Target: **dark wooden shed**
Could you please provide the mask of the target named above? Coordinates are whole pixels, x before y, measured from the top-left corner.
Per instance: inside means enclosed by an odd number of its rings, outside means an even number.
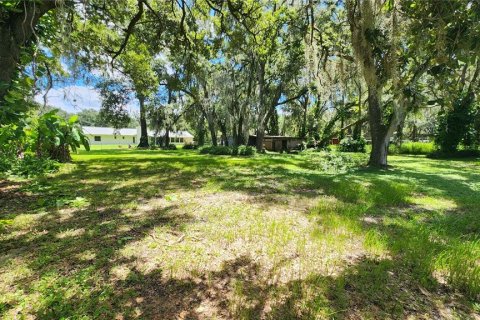
[[[294,149],[298,149],[303,141],[303,139],[297,137],[279,136],[264,136],[264,148],[269,151],[278,151],[276,152],[285,151],[289,151]],[[248,144],[251,146],[256,146],[256,139],[257,139],[256,135],[250,135],[249,137]]]

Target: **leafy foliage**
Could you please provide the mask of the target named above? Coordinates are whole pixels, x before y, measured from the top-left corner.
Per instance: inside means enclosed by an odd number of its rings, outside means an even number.
[[[174,144],[168,144],[167,146],[163,147],[163,149],[170,150],[177,150],[177,146]]]
[[[75,115],[66,120],[61,117],[57,114],[55,109],[40,116],[37,121],[36,125],[31,128],[29,132],[29,140],[31,141],[32,149],[40,159],[47,157],[62,162],[66,162],[71,161],[70,150],[75,152],[81,145],[89,151],[89,142],[78,123],[78,116]]]
[[[187,143],[185,144],[184,144],[182,148],[186,150],[191,150],[196,149],[199,147],[195,144],[191,143]]]
[[[242,145],[238,146],[238,155],[241,156],[250,156],[255,155],[256,151],[256,150],[254,147],[250,146],[249,146]]]
[[[202,154],[221,155],[230,155],[232,154],[232,150],[230,147],[226,146],[206,146],[199,149],[201,155]]]
[[[100,94],[102,97],[102,101],[101,110],[99,116],[103,123],[108,124],[116,128],[126,127],[130,121],[130,116],[128,112],[127,105],[131,100],[130,91],[124,83],[118,80],[108,79],[98,84],[97,86],[100,90]]]
[[[10,167],[8,173],[15,176],[26,177],[35,177],[40,176],[58,171],[59,165],[57,161],[47,158],[39,158],[31,154],[25,154],[24,158],[14,160],[13,162],[10,162]]]
[[[467,148],[475,146],[475,131],[474,124],[477,104],[476,106],[473,93],[469,93],[469,94],[455,101],[451,108],[442,110],[439,115],[439,119],[435,137],[435,141],[441,152],[455,154],[461,142]]]
[[[339,150],[345,152],[365,152],[366,140],[363,138],[356,139],[356,140],[351,137],[346,137],[340,141]]]

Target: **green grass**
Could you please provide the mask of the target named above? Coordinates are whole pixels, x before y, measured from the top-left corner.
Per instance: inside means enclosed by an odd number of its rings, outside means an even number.
[[[389,148],[390,153],[395,154],[400,154],[421,155],[426,155],[430,154],[436,150],[435,146],[433,142],[404,142],[398,147],[392,143]]]
[[[77,319],[299,319],[370,319],[429,318],[474,319],[479,313],[480,277],[480,164],[479,160],[443,161],[417,156],[390,156],[391,170],[375,171],[361,167],[368,155],[313,153],[290,155],[267,154],[250,157],[212,156],[188,150],[161,151],[126,149],[96,150],[74,155],[74,163],[64,165],[59,172],[36,181],[0,181],[0,318]]]

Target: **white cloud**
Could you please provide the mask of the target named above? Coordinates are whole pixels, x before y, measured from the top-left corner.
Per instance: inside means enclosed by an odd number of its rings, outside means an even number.
[[[101,100],[99,92],[93,88],[85,86],[72,85],[61,88],[53,88],[48,92],[47,99],[47,104],[51,106],[59,108],[71,113],[77,112],[87,108],[100,109],[101,104]],[[43,104],[43,93],[42,93],[34,97],[36,101]]]
[[[47,103],[48,105],[62,109],[70,113],[76,113],[85,109],[92,109],[99,110],[101,106],[101,100],[100,93],[92,87],[76,85],[72,85],[61,88],[53,88],[48,92],[47,99]],[[138,103],[136,100],[132,100],[128,105],[129,112],[134,114],[138,109]],[[35,96],[35,100],[39,103],[43,104],[43,92]]]

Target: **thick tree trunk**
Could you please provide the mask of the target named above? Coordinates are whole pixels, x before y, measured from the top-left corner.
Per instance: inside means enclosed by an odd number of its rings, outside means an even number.
[[[259,97],[259,105],[257,119],[256,142],[256,148],[259,153],[264,151],[263,143],[264,145],[265,127],[265,123],[269,110],[266,105],[265,96],[265,62],[259,60],[257,63],[257,76]]]
[[[49,149],[49,155],[51,159],[56,160],[62,163],[64,163],[71,162],[72,158],[71,158],[69,146],[64,144],[61,144],[61,145],[53,147],[50,151]]]
[[[417,142],[418,141],[417,136],[417,127],[415,121],[413,124],[411,135],[411,140],[415,142]]]
[[[202,113],[200,117],[200,120],[197,127],[197,140],[198,138],[197,145],[199,146],[203,146],[205,143],[205,127],[204,123],[205,121],[203,113]]]
[[[205,112],[207,111],[203,110],[205,118],[207,119],[207,123],[208,127],[211,137],[211,141],[213,146],[217,146],[217,133],[214,119],[214,115],[213,115],[209,112]]]
[[[388,140],[385,140],[387,139],[380,137],[375,137],[374,139],[372,135],[372,149],[370,154],[369,165],[369,166],[373,167],[386,168],[388,164],[387,165],[388,145]]]
[[[219,121],[219,125],[222,136],[221,135],[222,144],[226,146],[228,146],[229,145],[228,140],[228,136],[226,123]]]
[[[214,125],[209,122],[208,125],[211,137],[211,141],[213,146],[217,146],[217,133],[214,127]]]
[[[397,125],[397,131],[395,137],[395,142],[396,146],[400,147],[403,141],[404,135],[404,122],[402,122]]]
[[[168,126],[166,126],[165,131],[164,138],[164,142],[163,147],[168,147],[170,143],[170,139],[169,135],[170,131],[170,127]]]
[[[245,137],[243,133],[243,116],[242,114],[239,118],[237,130],[235,144],[237,146],[244,144],[245,144]]]
[[[260,123],[257,128],[256,137],[256,148],[258,152],[263,152],[264,150],[264,143],[265,129],[263,123]]]
[[[145,100],[145,97],[141,96],[138,97],[138,98],[140,106],[140,123],[141,133],[140,140],[138,146],[140,148],[147,148],[149,147],[148,136],[146,118],[146,112],[144,104]]]
[[[32,39],[33,31],[41,17],[46,14],[49,10],[53,9],[57,6],[57,1],[43,0],[45,1],[26,1],[18,6],[19,12],[13,11],[9,12],[7,16],[3,18],[0,24],[0,104],[3,104],[6,95],[13,81],[16,77],[19,70],[20,57],[22,48],[26,43]]]
[[[369,161],[369,166],[375,167],[386,168],[387,166],[388,143],[390,137],[388,133],[389,131],[383,123],[381,106],[380,105],[379,94],[376,88],[368,88],[368,113],[372,144],[372,148]]]

